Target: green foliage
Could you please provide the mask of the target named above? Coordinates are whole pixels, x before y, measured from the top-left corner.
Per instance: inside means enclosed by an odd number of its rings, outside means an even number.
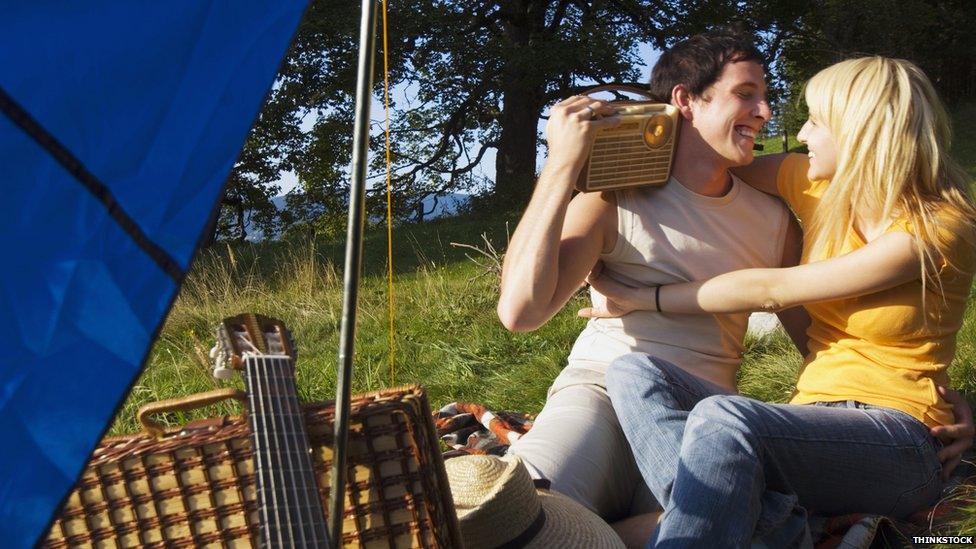
[[[932,80],[943,99],[951,103],[973,96],[976,92],[976,38],[972,31],[976,21],[976,11],[969,0],[907,0],[896,2],[885,0],[823,0],[809,4],[783,36],[783,47],[777,63],[777,74],[788,88],[781,108],[788,131],[795,133],[807,116],[802,101],[802,85],[819,70],[844,59],[869,55],[878,55],[907,59],[917,64]]]
[[[759,11],[735,2],[665,2],[642,0],[623,2],[539,0],[457,2],[445,0],[411,0],[389,4],[389,83],[403,92],[391,98],[394,215],[400,218],[411,218],[424,198],[464,189],[486,193],[494,205],[523,206],[536,174],[537,125],[545,107],[594,83],[633,82],[638,78],[638,44],[651,43],[657,48],[716,24],[739,21],[750,29],[768,31],[797,11],[772,2]],[[301,186],[292,201],[296,209],[279,221],[285,227],[337,211],[348,189],[360,4],[320,0],[312,3],[301,24],[269,100],[245,148],[260,153],[266,165],[243,160],[236,166],[223,227],[232,227],[243,206],[269,213],[265,193],[245,193],[243,186],[268,186],[267,170],[293,169]],[[370,131],[371,181],[379,184],[385,169],[385,139],[378,124]],[[378,39],[373,98],[383,101],[383,42]],[[484,181],[474,170],[494,149],[496,181]],[[373,215],[386,208],[381,184],[368,194],[367,209]],[[761,33],[764,48],[776,47],[772,39]],[[315,226],[303,233],[328,234]]]
[[[389,86],[405,90],[403,97],[391,97],[393,185],[398,215],[412,215],[415,203],[427,195],[485,186],[472,172],[489,148],[497,149],[499,184],[505,186],[505,163],[529,162],[518,175],[531,179],[535,176],[536,125],[544,105],[571,93],[581,81],[633,80],[637,73],[636,47],[659,18],[648,2],[628,2],[626,8],[602,2],[522,1],[518,2],[413,0],[389,4]],[[320,187],[342,188],[334,166],[345,166],[346,154],[311,154],[316,148],[334,149],[337,143],[348,150],[348,139],[335,139],[333,129],[342,128],[338,134],[350,136],[358,18],[359,4],[315,2],[306,16],[270,102],[289,104],[295,113],[314,113],[316,123],[307,142],[291,152],[306,193]],[[383,170],[385,139],[375,127],[370,144],[376,174]],[[383,64],[377,61],[374,96],[383,100]],[[377,60],[382,60],[384,52],[382,41],[377,41]]]

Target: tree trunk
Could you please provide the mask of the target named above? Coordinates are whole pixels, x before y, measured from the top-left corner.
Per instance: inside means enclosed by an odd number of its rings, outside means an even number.
[[[247,233],[246,234],[245,211],[245,207],[242,200],[237,207],[237,224],[239,233],[238,234],[238,241],[242,243],[246,241]]]
[[[496,159],[496,176],[495,195],[503,204],[514,206],[525,206],[531,193],[536,173],[536,152],[538,140],[537,127],[540,111],[538,87],[529,85],[524,81],[515,81],[506,83],[504,93],[504,104],[501,116],[501,130]]]
[[[536,175],[537,126],[544,93],[544,81],[533,68],[531,60],[526,58],[524,51],[533,47],[532,40],[534,32],[541,32],[544,27],[545,2],[518,0],[499,3],[515,15],[504,27],[504,33],[513,55],[508,58],[502,77],[503,104],[500,119],[501,130],[496,157],[496,174],[495,197],[502,206],[523,207],[530,197]]]

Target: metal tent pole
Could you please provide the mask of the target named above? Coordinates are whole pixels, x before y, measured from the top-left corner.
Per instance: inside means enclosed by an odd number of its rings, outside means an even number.
[[[375,45],[376,0],[362,0],[354,141],[351,169],[352,182],[350,190],[349,215],[345,261],[343,313],[341,325],[336,402],[334,455],[331,480],[330,527],[330,546],[334,549],[342,547],[341,537],[343,520],[346,468],[346,451],[350,405],[358,294],[358,285],[361,271],[363,232],[365,213],[365,188],[367,169],[368,133]]]

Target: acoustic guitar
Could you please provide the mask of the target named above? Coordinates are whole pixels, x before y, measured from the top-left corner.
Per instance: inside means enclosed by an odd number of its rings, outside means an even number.
[[[295,383],[295,362],[297,355],[289,333],[281,320],[249,313],[223,319],[218,329],[218,342],[212,353],[215,359],[214,377],[227,380],[236,371],[242,371],[247,390],[248,418],[251,429],[259,515],[261,526],[260,543],[262,547],[329,548],[329,539],[325,517],[313,467],[310,446]]]

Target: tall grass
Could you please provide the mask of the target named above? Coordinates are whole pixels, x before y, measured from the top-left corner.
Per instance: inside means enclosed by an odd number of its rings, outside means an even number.
[[[456,224],[430,224],[424,227],[406,227],[398,242],[394,297],[396,353],[391,371],[388,337],[388,294],[385,276],[386,258],[367,251],[366,275],[360,287],[353,391],[364,392],[395,384],[424,383],[434,404],[459,399],[477,400],[496,407],[530,410],[540,409],[548,385],[560,369],[566,350],[583,322],[573,316],[571,307],[538,333],[510,335],[496,320],[497,274],[464,257],[471,252],[450,243],[484,244],[474,226],[502,239],[493,243],[504,247],[505,218],[489,222],[471,217]],[[341,247],[332,242],[301,241],[259,245],[219,245],[203,252],[194,265],[154,347],[148,365],[116,419],[112,434],[136,431],[135,411],[145,403],[211,389],[217,386],[210,373],[208,350],[214,342],[214,330],[221,319],[243,312],[256,312],[281,319],[291,330],[299,351],[296,376],[300,395],[304,400],[327,400],[335,397],[338,338],[342,304]],[[196,413],[178,414],[169,419],[174,425],[200,415],[239,412],[232,403]]]

